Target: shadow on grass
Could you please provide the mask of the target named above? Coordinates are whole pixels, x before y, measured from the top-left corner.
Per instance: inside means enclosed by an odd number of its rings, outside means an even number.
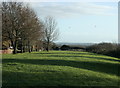
[[[75,61],[61,60],[46,60],[32,59],[3,59],[3,64],[6,63],[19,63],[28,64],[43,65],[51,65],[64,66],[68,66],[72,67],[85,69],[94,71],[99,72],[108,73],[109,74],[120,75],[119,73],[120,67],[119,69],[120,65],[120,64],[105,63],[99,62],[91,62],[79,61]],[[15,65],[6,64],[10,66],[12,65],[13,66]]]
[[[118,86],[118,80],[116,80],[112,79],[112,80],[108,78],[110,80],[108,81],[106,80],[102,77],[95,76],[93,75],[87,77],[83,77],[86,75],[82,74],[78,76],[80,77],[73,77],[76,75],[73,73],[68,73],[64,74],[62,73],[58,74],[54,73],[51,74],[47,73],[40,74],[32,73],[19,72],[3,71],[3,86],[4,88],[8,88],[8,86],[19,86],[15,88],[18,88],[20,86],[24,86],[20,88],[30,88],[26,86],[89,86],[87,85],[91,86],[95,85],[94,86],[100,85],[99,86],[101,85],[102,86],[109,86],[115,85],[112,87],[115,88],[114,86]],[[13,88],[15,87],[10,87]],[[42,87],[37,87],[40,88]],[[93,88],[92,86],[91,88]],[[109,88],[111,87],[107,87]]]

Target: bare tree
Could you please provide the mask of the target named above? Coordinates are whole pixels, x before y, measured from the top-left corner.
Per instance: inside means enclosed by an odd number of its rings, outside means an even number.
[[[23,46],[28,46],[29,53],[30,51],[31,53],[30,47],[32,42],[37,40],[37,38],[38,40],[41,34],[42,25],[34,11],[30,7],[26,6],[21,2],[3,2],[2,5],[2,23],[3,27],[2,32],[3,32],[2,34],[3,40],[10,40],[14,50],[13,52],[14,54],[17,53],[17,49],[18,41],[21,41],[21,47],[23,51]]]
[[[0,49],[2,49],[2,42],[1,44],[2,40],[2,13],[1,2],[0,4]]]
[[[23,16],[24,20],[23,22],[24,22],[23,30],[21,34],[22,43],[22,48],[24,47],[23,46],[28,46],[28,51],[31,52],[31,48],[32,46],[35,42],[35,41],[39,40],[42,35],[43,30],[42,32],[42,27],[43,25],[41,21],[40,23],[40,21],[35,13],[32,9],[27,7],[28,8],[23,9],[25,10],[24,13],[24,18]],[[23,52],[23,49],[20,49],[22,50]]]
[[[20,14],[22,10],[22,3],[20,2],[3,2],[2,5],[2,27],[3,25],[2,32],[3,32],[2,35],[4,39],[9,39],[10,40],[14,50],[13,52],[15,55],[17,46],[17,41],[19,37],[18,36],[20,32],[20,28],[21,28],[19,23],[21,23],[19,19],[21,19],[20,16]]]
[[[46,43],[46,50],[49,51],[50,45],[50,43],[57,39],[58,37],[59,32],[58,31],[57,27],[57,23],[53,17],[49,16],[48,15],[45,19],[44,24],[44,39]]]

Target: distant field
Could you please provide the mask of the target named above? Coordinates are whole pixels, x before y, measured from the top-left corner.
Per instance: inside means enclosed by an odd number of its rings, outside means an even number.
[[[118,72],[120,69],[119,67],[120,65],[119,63],[120,59],[107,56],[90,53],[86,52],[70,51],[51,51],[49,52],[34,52],[29,54],[29,53],[18,54],[14,55],[10,54],[4,54],[3,57],[3,86],[117,86],[119,85],[120,77],[119,78],[120,73]]]

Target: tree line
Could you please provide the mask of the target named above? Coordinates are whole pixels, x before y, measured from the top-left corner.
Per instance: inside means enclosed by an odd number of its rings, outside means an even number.
[[[45,43],[43,44],[46,50],[49,51],[50,45],[50,43],[57,39],[59,32],[58,34],[57,24],[56,20],[53,17],[49,16],[45,17],[45,19],[43,20],[40,19],[32,8],[28,7],[30,6],[22,2],[2,2],[2,41],[7,41],[9,40],[13,49],[13,53],[16,54],[17,52],[17,48],[19,47],[22,53],[27,51],[31,52],[32,50],[32,46],[35,45],[35,47],[38,47],[40,43]]]

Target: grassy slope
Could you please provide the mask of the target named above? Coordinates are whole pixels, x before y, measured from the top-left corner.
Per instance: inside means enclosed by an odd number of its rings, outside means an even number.
[[[49,52],[36,52],[29,54],[30,53],[16,54],[17,55],[7,54],[3,55],[3,86],[19,85],[22,86],[118,86],[118,79],[119,81],[118,71],[120,64],[118,63],[119,59],[111,57],[100,55],[95,54],[86,52],[68,51],[51,51]]]

